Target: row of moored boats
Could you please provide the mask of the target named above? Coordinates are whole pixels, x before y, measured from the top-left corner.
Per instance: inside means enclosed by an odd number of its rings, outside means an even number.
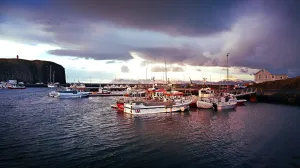
[[[215,94],[211,88],[207,87],[199,90],[199,95],[197,96],[187,95],[182,92],[174,91],[167,91],[163,89],[158,89],[152,88],[147,90],[145,97],[135,97],[131,96],[122,98],[117,100],[116,104],[110,106],[123,112],[133,114],[163,113],[166,112],[181,112],[189,110],[190,107],[204,108],[207,109],[209,108],[217,110],[232,109],[236,108],[238,104],[241,105],[247,100],[238,100],[233,94],[225,93]]]

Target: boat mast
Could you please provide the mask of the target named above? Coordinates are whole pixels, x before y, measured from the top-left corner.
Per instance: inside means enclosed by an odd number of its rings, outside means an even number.
[[[50,66],[50,74],[49,79],[49,83],[51,83],[51,64]]]
[[[228,57],[230,53],[227,53],[227,93],[228,91],[228,85],[229,79],[229,75],[228,62]]]
[[[167,74],[166,61],[165,62],[165,74],[166,84],[168,84]]]
[[[55,83],[55,70],[53,73],[53,83]]]

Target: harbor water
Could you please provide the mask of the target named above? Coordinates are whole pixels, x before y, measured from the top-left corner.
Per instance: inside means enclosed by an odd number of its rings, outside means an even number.
[[[215,112],[211,110],[195,109],[182,113],[167,113],[135,116],[117,112],[109,107],[119,97],[93,97],[78,99],[59,99],[47,97],[48,88],[28,88],[24,90],[0,90],[0,167],[104,167],[195,167],[295,167],[300,166],[300,107],[261,103],[248,103],[244,106],[239,106],[236,110]]]

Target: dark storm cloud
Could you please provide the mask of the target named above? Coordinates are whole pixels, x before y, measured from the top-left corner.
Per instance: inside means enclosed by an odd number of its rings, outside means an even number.
[[[232,33],[225,43],[227,43],[226,47],[220,55],[219,64],[225,66],[226,64],[226,53],[230,51],[229,61],[229,65],[235,65],[256,68],[266,68],[277,73],[284,72],[289,68],[295,68],[299,66],[300,62],[299,56],[300,52],[300,25],[298,24],[300,21],[300,16],[298,9],[300,5],[300,1],[296,0],[288,0],[286,1],[253,1],[251,6],[249,6],[249,11],[245,11],[246,15],[239,20],[236,25],[233,26]]]
[[[124,73],[129,73],[130,70],[129,70],[128,66],[124,66],[124,64],[121,68],[121,72]]]
[[[86,1],[78,0],[67,0],[63,1],[55,0],[50,3],[57,7],[67,7],[69,12],[83,16],[94,21],[105,20],[123,27],[131,27],[141,29],[145,29],[165,32],[176,35],[182,34],[189,35],[205,35],[230,29],[231,26],[237,18],[233,13],[234,8],[236,7],[237,3],[241,3],[241,0],[190,0],[186,1],[178,0],[159,0],[152,1],[130,0],[125,0],[121,1],[117,0],[84,0]]]
[[[179,48],[173,47],[160,47],[144,48],[140,48],[136,50],[135,51],[139,53],[138,55],[144,59],[149,60],[155,62],[165,62],[168,64],[173,63],[182,64],[199,65],[203,65],[208,64],[213,61],[214,63],[213,58],[209,58],[205,56],[197,49],[187,46],[183,46],[185,47],[177,47]]]
[[[104,53],[94,52],[90,50],[85,51],[83,50],[62,50],[56,49],[58,50],[51,50],[47,52],[50,54],[62,56],[73,56],[78,57],[91,58],[103,60],[112,59],[118,59],[116,60],[126,59],[130,58],[130,55],[128,53],[127,56],[121,55],[124,53]]]
[[[140,52],[142,57],[153,62],[161,62],[196,65],[219,66],[226,66],[226,53],[230,52],[229,61],[229,66],[237,66],[257,68],[266,68],[279,73],[282,69],[297,68],[300,63],[299,55],[300,41],[300,16],[298,10],[300,0],[288,0],[284,1],[262,0],[243,1],[237,0],[191,0],[187,1],[177,0],[146,1],[136,0],[103,0],[99,1],[93,0],[80,1],[82,0],[24,1],[7,1],[0,1],[0,38],[6,38],[25,43],[42,43],[55,44],[62,49],[49,52],[54,54],[87,57],[98,59],[115,59],[126,60],[131,58],[128,54],[130,50]],[[219,37],[221,43],[213,47],[218,49],[212,51],[206,47],[178,47],[180,42],[174,45],[170,44],[140,47],[137,43],[130,43],[125,41],[120,32],[109,33],[105,25],[112,25],[118,28],[131,28],[142,31],[147,30],[165,33],[171,35],[181,35],[175,38],[185,36],[192,37],[194,41],[197,36],[199,43],[207,43],[202,37]],[[5,26],[8,21],[14,22],[15,27],[9,27]],[[23,19],[31,24],[19,24],[19,19]],[[92,28],[94,23],[102,24],[101,28]],[[212,56],[203,55],[203,52],[210,52]]]

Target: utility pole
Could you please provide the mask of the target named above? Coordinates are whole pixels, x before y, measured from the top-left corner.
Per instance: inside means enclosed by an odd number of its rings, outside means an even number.
[[[228,57],[230,53],[227,53],[227,82],[229,79],[229,75],[228,62]]]
[[[211,75],[209,75],[210,77],[210,84],[212,88],[211,78]]]
[[[168,84],[167,76],[167,72],[166,61],[165,62],[165,74],[166,84]]]
[[[146,67],[146,81],[147,79],[147,71],[148,67]]]
[[[226,85],[227,89],[227,93],[229,89],[228,89],[229,75],[228,62],[228,57],[230,53],[227,53],[227,87]]]

